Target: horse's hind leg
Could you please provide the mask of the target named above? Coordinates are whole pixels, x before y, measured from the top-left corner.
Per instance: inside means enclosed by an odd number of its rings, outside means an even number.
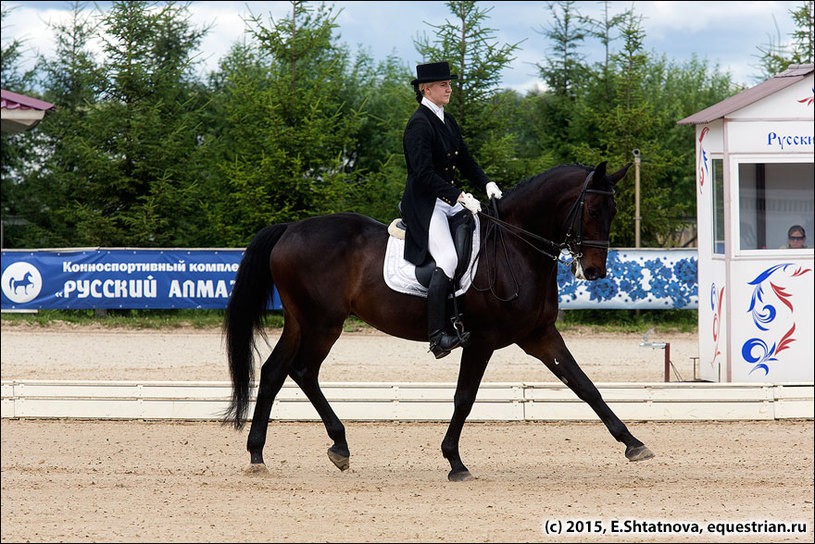
[[[626,445],[625,455],[631,461],[647,460],[655,455],[640,441],[632,435],[625,425],[610,408],[604,400],[596,387],[582,370],[572,356],[559,333],[553,327],[545,331],[539,331],[523,341],[518,343],[527,353],[539,359],[565,384],[582,400],[590,406],[600,418],[616,440]]]
[[[350,453],[346,439],[344,426],[331,407],[321,390],[318,381],[319,368],[336,340],[341,333],[341,325],[327,329],[322,329],[318,335],[314,332],[304,337],[299,351],[290,371],[290,375],[310,401],[320,416],[324,424],[328,435],[333,440],[333,444],[328,450],[329,459],[342,471],[349,468]]]
[[[281,388],[286,378],[292,361],[297,354],[299,341],[297,333],[292,331],[292,327],[284,327],[281,336],[271,354],[262,366],[257,398],[247,443],[247,449],[250,454],[250,470],[257,471],[264,469],[263,450],[266,440],[269,419],[274,400]]]
[[[488,362],[492,354],[492,350],[475,345],[471,345],[462,351],[459,375],[454,400],[454,412],[442,443],[442,453],[452,466],[447,479],[451,481],[467,481],[473,478],[466,466],[462,462],[459,451],[459,442],[462,429],[475,401],[479,386]]]

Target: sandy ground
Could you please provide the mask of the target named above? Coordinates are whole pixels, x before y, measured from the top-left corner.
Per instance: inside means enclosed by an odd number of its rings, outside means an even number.
[[[331,444],[321,423],[273,422],[264,453],[270,473],[263,476],[245,474],[247,429],[238,432],[213,422],[37,420],[2,420],[2,502],[0,532],[2,542],[92,541],[97,542],[215,542],[280,541],[307,542],[527,542],[531,541],[660,542],[811,542],[813,538],[813,483],[815,440],[812,421],[659,423],[627,421],[629,428],[657,454],[653,460],[630,464],[601,423],[512,422],[466,424],[460,445],[464,461],[477,479],[456,485],[445,480],[449,466],[439,451],[446,423],[345,422],[352,454],[350,470],[340,473],[324,453]],[[3,325],[2,332],[2,379],[198,380],[226,381],[228,374],[218,331],[141,332]],[[455,381],[457,357],[435,361],[422,343],[402,341],[371,333],[344,333],[323,367],[322,381]],[[573,334],[565,336],[568,346],[594,382],[660,382],[663,377],[663,351],[639,347],[640,335]],[[495,355],[484,381],[554,381],[544,366],[517,350],[505,349]],[[695,336],[655,332],[650,340],[671,342],[672,358],[686,380],[692,373],[689,357],[697,354]],[[797,532],[777,533],[782,522]]]
[[[529,542],[533,541],[612,542],[813,542],[813,430],[811,422],[641,423],[630,426],[658,455],[650,461],[630,464],[600,423],[475,423],[465,426],[461,453],[477,480],[456,484],[446,481],[447,464],[438,450],[446,426],[438,423],[347,423],[347,432],[352,454],[350,470],[340,473],[324,454],[330,443],[320,423],[272,423],[266,448],[267,476],[244,474],[246,434],[212,423],[65,421],[2,421],[2,541],[187,542]],[[805,533],[711,533],[708,523],[737,523],[806,523]],[[574,521],[590,522],[607,533],[565,533]],[[619,532],[626,522],[643,524],[629,533]],[[698,532],[681,527],[679,523],[698,523]],[[647,523],[662,523],[662,530],[652,531]],[[560,521],[562,534],[546,534],[556,529]]]
[[[181,329],[168,332],[61,326],[49,327],[3,324],[1,341],[2,379],[141,380],[228,381],[229,375],[220,331],[216,329],[201,330]],[[321,382],[456,382],[458,368],[458,352],[438,361],[428,352],[426,343],[398,339],[375,332],[344,332],[321,367]],[[643,335],[581,332],[563,333],[566,344],[587,375],[595,382],[664,382],[665,350],[639,347]],[[495,352],[484,377],[484,382],[552,382],[557,380],[540,361],[529,356],[515,345]],[[657,330],[649,335],[648,341],[670,343],[670,358],[679,374],[672,372],[671,381],[690,381],[693,377],[693,357],[698,356],[698,339],[693,333],[661,333]],[[271,346],[277,341],[278,333],[272,330],[269,335]],[[264,359],[272,349],[261,343]]]

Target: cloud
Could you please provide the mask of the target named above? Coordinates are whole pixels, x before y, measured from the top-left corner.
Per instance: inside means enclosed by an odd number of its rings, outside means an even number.
[[[46,54],[54,50],[56,45],[53,35],[49,28],[49,23],[64,23],[70,21],[70,12],[66,10],[53,8],[45,9],[39,9],[35,6],[12,2],[4,3],[4,9],[8,9],[8,15],[3,22],[2,35],[2,41],[4,46],[12,41],[17,40],[22,43],[22,50],[25,56],[35,56],[41,53]]]

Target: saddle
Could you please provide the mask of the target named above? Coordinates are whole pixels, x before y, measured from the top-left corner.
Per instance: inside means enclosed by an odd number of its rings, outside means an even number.
[[[458,264],[453,279],[454,285],[458,286],[464,273],[469,267],[473,244],[473,233],[475,229],[475,222],[473,214],[466,209],[452,216],[448,220],[456,251]],[[415,271],[418,282],[425,288],[429,286],[433,271],[436,267],[435,261],[428,252],[427,257],[421,265],[417,266]],[[397,218],[390,224],[388,231],[391,236],[404,240],[407,226],[402,218]]]
[[[435,265],[434,260],[428,255],[427,260],[418,267],[404,259],[404,240],[407,226],[402,218],[397,218],[392,221],[388,228],[389,235],[384,262],[383,273],[386,284],[394,291],[425,297]],[[457,253],[458,265],[453,279],[456,290],[455,296],[461,296],[469,287],[472,281],[470,270],[476,266],[477,257],[480,241],[478,225],[480,220],[469,211],[465,210],[448,219]]]

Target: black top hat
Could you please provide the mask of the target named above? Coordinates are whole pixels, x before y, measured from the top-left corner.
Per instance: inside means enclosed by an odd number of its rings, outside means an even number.
[[[417,78],[412,80],[410,84],[414,86],[421,83],[450,80],[459,78],[456,74],[451,75],[449,64],[448,62],[437,62],[435,63],[431,63],[419,65],[416,67]]]

